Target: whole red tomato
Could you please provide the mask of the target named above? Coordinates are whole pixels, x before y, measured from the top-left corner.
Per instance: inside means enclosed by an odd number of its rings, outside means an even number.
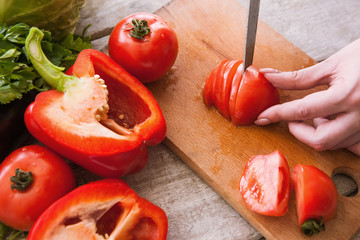
[[[169,71],[176,59],[178,51],[178,43],[176,35],[172,28],[160,17],[153,14],[140,12],[128,16],[119,21],[111,33],[108,44],[109,55],[120,65],[131,74],[144,83],[151,82],[159,79]]]
[[[30,229],[42,212],[56,200],[75,188],[75,178],[71,169],[64,160],[57,155],[46,148],[38,145],[30,145],[18,149],[11,153],[0,165],[0,221],[13,228],[26,231]]]
[[[294,167],[291,177],[294,186],[296,199],[298,222],[300,227],[305,234],[311,235],[325,229],[325,223],[335,217],[336,213],[338,192],[335,185],[329,176],[319,169],[313,166],[299,164]]]
[[[242,61],[234,60],[223,60],[214,68],[205,83],[203,93],[205,103],[208,107],[213,106],[219,111],[221,115],[236,125],[248,125],[253,123],[259,114],[267,108],[271,106],[279,103],[279,94],[277,89],[269,82],[265,78],[263,74],[259,72],[258,68],[253,65],[249,66],[243,74],[243,65]]]
[[[290,193],[290,170],[286,159],[280,151],[277,150],[268,155],[261,155],[253,156],[247,163],[240,181],[240,192],[242,195],[244,200],[250,209],[261,214],[271,216],[282,216],[287,212]]]

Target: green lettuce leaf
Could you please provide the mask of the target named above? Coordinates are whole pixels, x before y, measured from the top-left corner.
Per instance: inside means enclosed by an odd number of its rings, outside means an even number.
[[[45,29],[52,32],[54,39],[62,39],[67,33],[73,33],[77,24],[81,7],[83,6],[86,0],[0,0],[0,24],[13,25],[17,23],[25,23],[31,26],[35,26],[41,29]]]

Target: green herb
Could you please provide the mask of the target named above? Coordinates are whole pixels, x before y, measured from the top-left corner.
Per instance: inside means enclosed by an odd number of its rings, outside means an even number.
[[[26,239],[28,232],[17,230],[11,228],[0,222],[0,239],[5,240],[15,240]]]
[[[38,91],[45,91],[50,89],[50,88],[35,70],[27,56],[25,48],[25,40],[31,27],[26,24],[20,23],[12,26],[0,25],[0,103],[3,104],[9,103],[16,99],[21,99],[23,95],[33,90]],[[53,40],[52,37],[51,32],[42,30],[44,37],[41,43],[42,48],[45,54],[52,63],[57,66],[63,67],[67,70],[74,63],[79,52],[84,49],[91,48],[90,37],[84,37],[84,32],[82,36],[67,34],[62,40],[58,41]]]

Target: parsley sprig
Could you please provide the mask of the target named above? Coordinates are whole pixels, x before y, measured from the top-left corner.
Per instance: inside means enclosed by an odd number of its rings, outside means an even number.
[[[21,240],[26,239],[28,232],[24,231],[16,230],[11,228],[0,222],[0,239],[7,240]]]

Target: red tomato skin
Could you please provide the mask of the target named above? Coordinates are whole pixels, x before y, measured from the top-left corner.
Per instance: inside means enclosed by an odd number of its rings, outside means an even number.
[[[178,42],[175,31],[160,17],[154,14],[139,12],[128,16],[120,20],[111,33],[108,44],[109,55],[112,58],[127,71],[142,82],[145,83],[156,81],[168,72],[175,62],[178,52]],[[137,39],[130,36],[131,21],[134,19],[146,20],[151,31],[149,35],[144,36],[144,40]]]
[[[316,167],[307,165],[298,164],[294,168],[291,177],[295,191],[298,221],[300,227],[306,220],[323,218],[323,222],[327,222],[335,217],[336,213],[337,205],[338,193],[335,185],[328,175]]]
[[[274,105],[279,103],[280,99],[279,94],[277,90],[264,76],[255,65],[250,65],[245,71],[237,93],[236,101],[235,105],[234,116],[232,116],[232,122],[236,125],[248,125],[253,123],[256,119],[259,114],[266,109]]]
[[[0,165],[0,207],[0,221],[13,228],[20,230],[28,231],[45,209],[58,199],[75,188],[75,177],[71,169],[64,160],[54,153],[46,148],[39,145],[30,145],[18,149],[11,153]],[[11,184],[10,177],[15,175],[15,169],[19,168],[26,172],[31,171],[33,176],[33,182],[31,186],[23,192],[11,189]]]
[[[285,157],[279,150],[277,150],[267,155],[257,155],[250,158],[245,167],[240,182],[240,192],[245,202],[250,209],[258,213],[269,216],[283,216],[287,212],[290,195],[290,171],[289,166]]]

